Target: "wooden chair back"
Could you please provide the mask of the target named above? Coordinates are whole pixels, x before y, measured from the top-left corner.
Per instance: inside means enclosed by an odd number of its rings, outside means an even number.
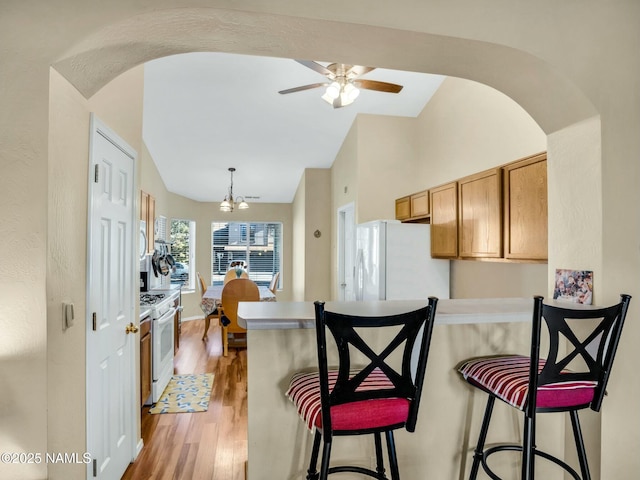
[[[199,283],[200,288],[201,296],[202,297],[206,291],[207,288],[205,282],[203,278],[199,272],[197,272],[197,275]]]
[[[226,272],[223,282],[223,285],[225,285],[231,280],[236,279],[238,278],[235,269],[232,269]],[[243,271],[240,278],[244,278],[247,279],[249,278],[248,274],[245,269]]]
[[[280,272],[276,272],[272,277],[269,287],[268,287],[271,292],[275,295],[277,289]]]
[[[221,301],[223,310],[223,314],[231,323],[226,327],[228,332],[233,333],[245,332],[246,330],[238,325],[237,318],[238,303],[241,301],[260,301],[260,296],[259,289],[256,283],[247,278],[237,278],[228,282],[223,288],[221,296]]]

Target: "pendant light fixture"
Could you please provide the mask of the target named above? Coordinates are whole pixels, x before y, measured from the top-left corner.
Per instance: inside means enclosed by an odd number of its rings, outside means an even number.
[[[228,194],[224,198],[224,199],[220,204],[220,210],[224,212],[232,212],[236,207],[241,210],[250,208],[244,199],[241,195],[234,199],[233,192],[233,173],[237,170],[233,167],[228,168],[230,175],[230,185],[228,190]]]
[[[330,84],[321,98],[331,105],[335,108],[346,106],[352,103],[358,97],[360,90],[354,86],[353,81],[349,80],[345,77],[339,77]]]

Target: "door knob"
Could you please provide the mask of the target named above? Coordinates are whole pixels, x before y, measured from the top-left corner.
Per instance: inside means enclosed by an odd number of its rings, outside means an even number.
[[[139,330],[140,329],[131,322],[129,325],[127,325],[125,330],[127,335],[128,334],[133,333],[137,333]]]

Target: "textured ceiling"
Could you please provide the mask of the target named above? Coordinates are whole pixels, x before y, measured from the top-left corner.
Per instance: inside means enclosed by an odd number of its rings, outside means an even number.
[[[271,202],[291,202],[304,168],[329,168],[358,113],[414,117],[419,114],[445,77],[433,75],[378,69],[368,73],[363,78],[401,84],[405,87],[398,95],[364,90],[352,105],[336,110],[320,98],[324,90],[320,88],[284,95],[277,94],[279,90],[324,81],[325,77],[290,59],[218,53],[190,53],[165,57],[145,64],[145,82],[143,138],[169,191],[199,201],[221,201],[229,186],[229,167],[235,167],[234,194],[248,196],[250,201]]]

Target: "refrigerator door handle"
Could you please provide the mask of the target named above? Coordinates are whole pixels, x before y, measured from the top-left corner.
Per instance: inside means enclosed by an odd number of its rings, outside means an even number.
[[[362,249],[358,249],[356,256],[356,262],[354,276],[355,291],[355,295],[356,301],[363,301],[363,292],[364,284],[363,286],[364,276],[364,269],[363,254]]]

